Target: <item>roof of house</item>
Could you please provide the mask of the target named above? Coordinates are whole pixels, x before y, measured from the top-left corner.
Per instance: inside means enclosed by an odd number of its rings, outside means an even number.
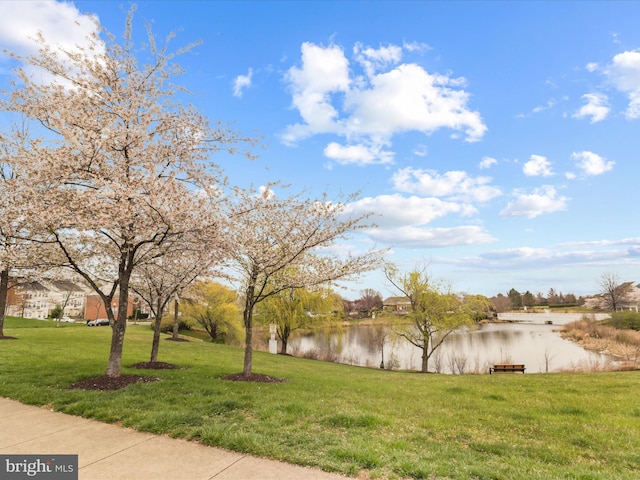
[[[386,298],[388,299],[383,300],[383,306],[408,305],[412,304],[411,303],[410,299],[407,297],[397,296],[393,296],[391,297]]]
[[[50,282],[52,286],[59,290],[64,291],[70,292],[79,291],[83,291],[83,289],[78,285],[70,281],[66,280],[52,280]]]

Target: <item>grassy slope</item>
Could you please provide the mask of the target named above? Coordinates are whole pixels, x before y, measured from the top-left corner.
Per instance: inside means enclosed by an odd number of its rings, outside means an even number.
[[[0,341],[0,395],[36,405],[52,405],[55,410],[200,442],[298,464],[309,465],[354,476],[366,470],[372,478],[506,479],[631,479],[640,478],[640,372],[559,374],[446,376],[380,371],[255,352],[254,371],[288,379],[287,383],[268,384],[225,382],[219,377],[242,370],[242,349],[195,341],[187,343],[161,342],[160,360],[180,364],[185,370],[141,371],[125,368],[123,373],[141,373],[162,378],[160,382],[135,385],[116,392],[69,391],[66,387],[75,381],[105,373],[111,329],[66,324],[58,328],[16,328],[18,320],[9,320],[4,332],[19,339]],[[123,366],[148,360],[152,330],[143,326],[128,327]]]

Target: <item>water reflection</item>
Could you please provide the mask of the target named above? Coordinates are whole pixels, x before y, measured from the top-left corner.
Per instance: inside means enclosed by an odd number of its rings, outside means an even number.
[[[487,373],[490,366],[496,363],[510,363],[525,364],[528,373],[549,372],[567,370],[590,370],[603,368],[613,360],[605,355],[587,351],[572,342],[562,339],[558,332],[559,326],[532,323],[496,323],[476,326],[459,330],[450,335],[429,361],[429,370],[444,373]],[[325,329],[313,333],[297,334],[289,342],[290,353],[299,356],[309,356],[353,365],[377,367],[384,361],[386,368],[420,370],[422,351],[401,337],[389,327],[356,325],[351,327]]]

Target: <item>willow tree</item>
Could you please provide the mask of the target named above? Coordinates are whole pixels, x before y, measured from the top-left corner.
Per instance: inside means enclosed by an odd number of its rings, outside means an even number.
[[[441,285],[430,277],[426,269],[411,271],[403,274],[393,265],[386,265],[385,270],[385,275],[387,279],[400,293],[408,298],[411,304],[411,309],[408,315],[411,320],[410,325],[397,333],[422,351],[421,360],[421,371],[427,374],[430,358],[444,342],[448,336],[461,326],[471,324],[478,307],[474,301],[465,302],[461,296],[457,295]]]
[[[148,43],[137,48],[132,39],[133,8],[128,15],[122,40],[96,26],[96,31],[87,38],[86,44],[67,50],[51,45],[41,35],[37,40],[41,49],[37,54],[25,57],[12,55],[23,66],[17,69],[17,80],[12,90],[5,93],[1,108],[20,113],[38,127],[37,135],[25,140],[16,168],[27,181],[23,182],[24,214],[57,249],[59,263],[77,272],[101,298],[112,327],[112,337],[106,376],[120,376],[131,276],[136,268],[163,254],[163,246],[168,242],[178,242],[183,235],[194,235],[201,231],[217,231],[221,226],[217,201],[221,176],[218,167],[209,160],[218,151],[234,151],[242,140],[237,134],[222,127],[213,127],[193,106],[180,103],[177,93],[183,91],[170,82],[181,72],[166,44],[159,47],[149,29]]]
[[[267,298],[262,304],[259,311],[264,321],[276,325],[276,333],[281,342],[281,354],[286,355],[290,336],[295,331],[309,326],[312,322],[327,322],[336,318],[336,312],[342,309],[342,298],[329,288],[322,286],[307,288],[297,288],[293,287],[285,289]]]
[[[199,280],[193,283],[185,293],[181,303],[181,312],[186,318],[194,321],[205,329],[213,342],[217,342],[229,340],[237,340],[241,335],[240,317],[237,299],[237,292],[229,287],[217,282],[205,280]]]
[[[242,375],[249,380],[252,375],[252,356],[253,316],[256,305],[268,298],[285,290],[309,287],[344,280],[377,267],[381,259],[381,251],[371,250],[361,254],[350,254],[342,258],[329,254],[328,249],[358,230],[366,227],[366,215],[356,218],[346,218],[347,202],[331,202],[324,196],[318,199],[303,198],[302,194],[280,197],[276,193],[276,185],[270,185],[258,191],[252,188],[245,190],[237,189],[231,209],[232,226],[230,230],[229,257],[231,266],[239,275],[241,286],[245,335],[245,352]]]

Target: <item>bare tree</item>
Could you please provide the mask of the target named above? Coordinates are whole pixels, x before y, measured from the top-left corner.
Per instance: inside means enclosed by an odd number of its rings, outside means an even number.
[[[507,296],[506,296],[501,293],[498,294],[490,299],[491,303],[495,306],[497,313],[507,312],[512,309],[511,303],[511,299]]]
[[[74,292],[70,284],[67,289],[62,292],[61,297],[61,303],[56,306],[60,308],[57,315],[52,315],[56,321],[56,327],[60,327],[61,318],[65,316],[65,311]]]
[[[281,291],[330,283],[348,278],[376,267],[380,263],[381,252],[372,250],[360,255],[349,255],[345,258],[337,258],[322,252],[350,233],[366,227],[364,217],[343,219],[347,204],[341,202],[337,203],[331,202],[324,196],[318,199],[304,199],[300,194],[283,198],[276,196],[273,183],[259,192],[254,189],[238,190],[231,217],[235,220],[230,245],[231,266],[240,276],[243,301],[243,316],[245,331],[245,349],[243,376],[250,379],[252,372],[252,349],[253,315],[256,305]]]
[[[368,288],[361,291],[361,295],[358,300],[360,304],[360,308],[365,311],[369,314],[375,310],[381,310],[383,306],[383,301],[380,293],[374,289]]]
[[[632,288],[632,283],[621,283],[617,274],[609,272],[601,274],[600,285],[600,293],[603,303],[605,309],[615,311],[619,308],[621,303],[625,301],[631,292]]]
[[[221,227],[218,204],[219,186],[222,181],[219,170],[209,159],[212,154],[222,150],[233,152],[241,138],[234,132],[223,127],[211,128],[207,120],[192,105],[186,106],[177,101],[175,94],[180,88],[171,84],[171,79],[181,73],[166,45],[159,47],[149,29],[147,46],[140,51],[133,41],[132,28],[134,8],[128,15],[122,42],[99,28],[87,38],[87,46],[76,45],[71,51],[52,45],[39,35],[39,53],[28,57],[12,56],[27,67],[17,69],[19,80],[7,99],[1,102],[2,109],[20,113],[38,127],[39,136],[23,140],[16,165],[24,181],[20,186],[23,214],[57,248],[58,258],[51,260],[78,272],[103,300],[112,328],[112,337],[106,376],[120,376],[131,277],[135,269],[162,255],[164,244],[196,231],[218,231]],[[39,82],[27,73],[32,66],[51,77],[51,82]],[[147,54],[144,63],[138,61],[138,55]],[[117,296],[117,311],[111,306]]]

